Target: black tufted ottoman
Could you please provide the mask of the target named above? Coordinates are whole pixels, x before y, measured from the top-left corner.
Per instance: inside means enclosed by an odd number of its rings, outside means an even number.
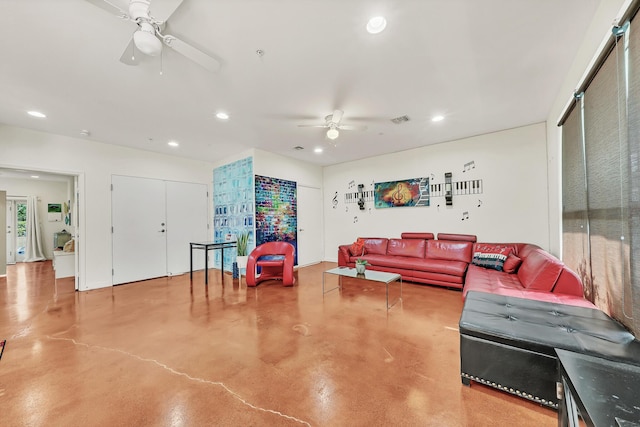
[[[640,360],[640,343],[620,324],[600,310],[472,291],[467,294],[459,325],[460,337],[461,374],[463,384],[470,385],[472,380],[525,398],[557,409],[556,384],[558,376],[555,348],[559,348],[598,356],[614,360]]]

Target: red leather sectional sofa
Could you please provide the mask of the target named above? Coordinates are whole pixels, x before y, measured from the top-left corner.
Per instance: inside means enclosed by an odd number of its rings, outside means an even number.
[[[433,233],[402,233],[400,239],[392,238],[364,238],[364,255],[353,255],[350,251],[351,245],[341,245],[338,249],[338,266],[354,267],[356,259],[365,259],[370,264],[367,269],[396,273],[400,274],[404,280],[420,283],[439,285],[453,288],[462,289],[468,265],[471,262],[474,236],[465,236],[468,240],[464,240],[465,235],[456,235],[450,240],[445,240],[446,235],[440,234],[437,241]],[[461,239],[456,241],[455,236]]]
[[[584,298],[582,284],[578,276],[560,261],[536,245],[521,243],[477,243],[476,235],[438,233],[436,240],[433,233],[402,233],[400,239],[392,238],[361,238],[364,242],[364,254],[351,254],[352,245],[341,245],[338,249],[338,266],[354,267],[356,259],[366,259],[369,263],[368,269],[398,273],[405,280],[414,282],[463,289],[463,299],[470,290],[593,308],[593,304]],[[507,247],[520,264],[509,273],[472,264],[473,254],[487,246]]]

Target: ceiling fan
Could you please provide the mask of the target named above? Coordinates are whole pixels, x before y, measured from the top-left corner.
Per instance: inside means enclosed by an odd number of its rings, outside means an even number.
[[[138,27],[133,36],[131,41],[119,60],[128,65],[137,65],[139,60],[132,54],[134,47],[144,54],[150,56],[157,56],[162,52],[163,44],[179,53],[208,70],[214,72],[220,68],[220,62],[211,56],[172,35],[164,34],[167,20],[181,4],[183,0],[153,0],[153,4],[148,0],[129,0],[128,11],[124,11],[121,7],[114,3],[118,0],[85,0],[90,3],[125,20],[134,22]]]
[[[365,130],[368,128],[365,126],[361,126],[349,125],[341,124],[341,122],[344,112],[336,109],[333,113],[325,117],[325,123],[320,125],[297,125],[300,127],[314,127],[325,128],[327,129],[326,136],[331,140],[337,139],[341,130]]]

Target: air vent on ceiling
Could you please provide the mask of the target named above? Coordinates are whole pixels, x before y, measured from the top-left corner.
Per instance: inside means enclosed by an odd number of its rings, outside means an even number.
[[[404,116],[401,116],[391,119],[392,122],[396,124],[400,124],[404,122],[408,122],[410,120],[408,116],[406,115],[402,115]]]
[[[304,147],[300,146],[296,146],[292,148],[295,150],[299,150],[297,151],[304,150]]]

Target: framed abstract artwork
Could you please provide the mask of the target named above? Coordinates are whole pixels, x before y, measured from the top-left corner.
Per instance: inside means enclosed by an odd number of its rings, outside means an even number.
[[[418,178],[378,183],[374,183],[374,205],[376,209],[383,208],[417,206],[430,206],[429,178],[424,177]]]

